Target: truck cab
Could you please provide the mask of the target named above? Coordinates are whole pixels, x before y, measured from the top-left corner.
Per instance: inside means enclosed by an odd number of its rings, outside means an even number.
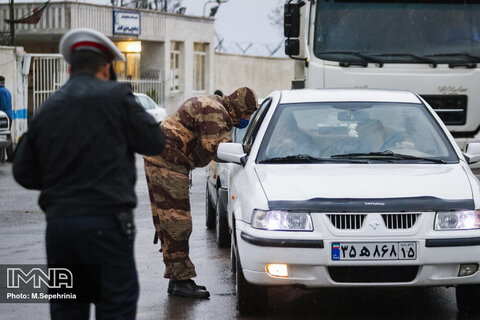
[[[480,141],[480,93],[477,89],[480,79],[480,4],[474,1],[449,2],[424,0],[410,1],[310,0],[306,1],[289,1],[285,6],[285,18],[286,54],[296,60],[294,86],[310,88],[365,88],[409,90],[419,94],[436,112],[447,126],[460,148],[464,150],[469,142]]]

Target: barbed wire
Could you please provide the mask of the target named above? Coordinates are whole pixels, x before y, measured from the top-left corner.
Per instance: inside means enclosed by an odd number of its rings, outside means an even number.
[[[284,38],[280,41],[274,42],[256,42],[242,41],[244,42],[226,40],[220,35],[216,31],[216,41],[215,48],[216,52],[225,53],[238,54],[253,55],[257,56],[280,57],[287,57],[284,53]]]

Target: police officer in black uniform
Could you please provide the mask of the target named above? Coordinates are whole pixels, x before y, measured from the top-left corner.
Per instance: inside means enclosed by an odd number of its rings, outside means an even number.
[[[89,29],[75,29],[64,35],[60,42],[60,51],[70,66],[71,77],[66,84],[42,104],[20,142],[14,158],[13,173],[17,182],[26,188],[41,190],[39,205],[46,214],[47,223],[46,238],[48,265],[97,265],[100,272],[100,299],[95,302],[97,319],[135,319],[139,290],[133,250],[134,226],[132,212],[137,202],[134,190],[136,175],[134,152],[149,155],[161,154],[166,138],[153,118],[137,103],[129,87],[110,80],[112,60],[124,60],[123,56],[112,41],[99,32]],[[56,302],[50,305],[52,319],[89,319],[89,303],[68,304]]]

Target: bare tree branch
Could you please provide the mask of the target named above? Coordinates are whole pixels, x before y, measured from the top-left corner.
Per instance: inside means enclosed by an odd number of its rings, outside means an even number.
[[[268,15],[270,22],[273,26],[277,27],[282,30],[283,30],[284,10],[285,0],[278,0],[276,5],[273,9]]]

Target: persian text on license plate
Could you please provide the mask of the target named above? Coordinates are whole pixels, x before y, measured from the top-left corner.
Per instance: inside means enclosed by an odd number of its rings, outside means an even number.
[[[332,260],[408,260],[412,260],[416,259],[417,253],[416,242],[379,242],[357,243],[349,243],[337,242],[332,244]]]

